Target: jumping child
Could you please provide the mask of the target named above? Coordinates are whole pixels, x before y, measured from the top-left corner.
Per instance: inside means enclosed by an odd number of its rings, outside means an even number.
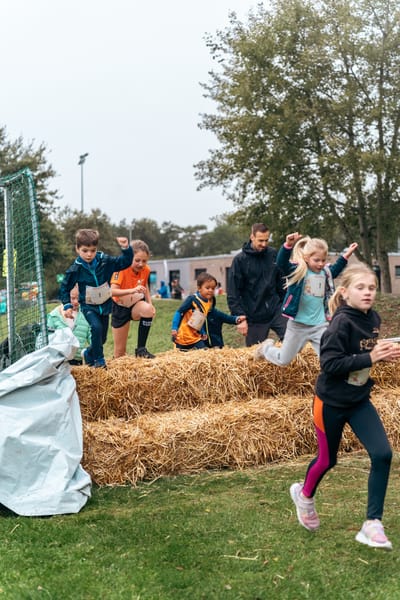
[[[334,291],[334,280],[346,266],[349,258],[358,246],[353,242],[342,256],[332,265],[327,265],[328,247],[325,241],[317,238],[303,237],[297,232],[286,235],[286,241],[280,249],[277,258],[277,265],[287,277],[286,292],[283,303],[282,312],[283,316],[288,318],[287,327],[281,347],[275,347],[273,339],[267,339],[256,348],[254,358],[263,358],[279,366],[287,366],[309,341],[315,352],[319,355],[321,337],[327,326],[329,317],[328,302]]]
[[[82,352],[82,359],[88,366],[106,368],[103,348],[107,336],[109,320],[112,305],[109,281],[114,271],[127,268],[132,262],[133,252],[126,237],[119,237],[115,239],[122,249],[122,255],[115,257],[97,251],[99,240],[99,234],[97,230],[87,229],[79,229],[75,236],[77,257],[75,261],[67,270],[60,288],[59,298],[64,305],[70,302],[70,291],[78,283],[79,295],[79,301],[82,312],[91,327],[91,345]]]
[[[333,315],[332,320],[322,337],[320,359],[321,371],[317,379],[313,408],[313,415],[318,445],[318,454],[308,466],[304,483],[294,483],[289,490],[295,506],[300,524],[311,532],[319,528],[319,518],[314,507],[314,495],[320,482],[328,470],[335,466],[344,425],[348,423],[367,451],[371,461],[368,485],[368,499],[366,519],[356,537],[356,541],[375,548],[392,549],[392,545],[386,536],[381,521],[391,462],[392,452],[384,427],[369,397],[374,382],[370,377],[370,366],[379,361],[393,361],[400,358],[400,346],[388,340],[378,340],[381,317],[372,308],[376,296],[377,280],[372,270],[363,264],[348,267],[341,278],[341,282],[329,304]]]

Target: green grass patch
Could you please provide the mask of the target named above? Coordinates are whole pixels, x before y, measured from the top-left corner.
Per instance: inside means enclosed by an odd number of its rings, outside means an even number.
[[[386,504],[385,526],[394,546],[394,552],[370,549],[355,542],[354,537],[364,519],[369,462],[363,452],[341,458],[339,464],[322,482],[316,501],[321,520],[321,529],[312,534],[299,525],[288,492],[291,483],[303,477],[308,460],[236,472],[224,471],[160,479],[151,483],[141,483],[136,487],[94,488],[92,498],[79,514],[46,518],[23,518],[3,511],[0,521],[1,548],[0,599],[125,599],[150,600],[205,599],[308,599],[341,600],[352,599],[397,600],[400,596],[400,539],[398,521],[398,470],[400,459],[396,456]]]

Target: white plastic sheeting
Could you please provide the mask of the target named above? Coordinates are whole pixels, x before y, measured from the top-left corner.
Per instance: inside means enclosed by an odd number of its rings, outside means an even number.
[[[78,512],[86,503],[91,494],[91,478],[80,465],[83,449],[82,426],[80,407],[74,379],[71,374],[68,359],[72,358],[80,344],[69,328],[58,330],[50,336],[49,345],[25,356],[0,373],[0,503],[21,516],[44,516]]]

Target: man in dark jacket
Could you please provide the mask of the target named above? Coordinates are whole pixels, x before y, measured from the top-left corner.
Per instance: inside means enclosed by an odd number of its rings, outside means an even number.
[[[252,226],[250,240],[244,244],[241,252],[234,257],[229,273],[227,301],[231,314],[246,315],[247,319],[238,326],[243,328],[242,334],[246,335],[246,345],[249,346],[264,341],[267,337],[271,328],[278,336],[281,341],[284,336],[287,320],[281,316],[281,306],[284,295],[283,274],[276,264],[277,251],[273,248],[268,247],[269,239],[269,229],[263,223],[257,223]]]

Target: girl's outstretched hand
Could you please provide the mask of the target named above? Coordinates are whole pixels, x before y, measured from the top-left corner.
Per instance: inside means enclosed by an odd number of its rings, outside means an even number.
[[[300,233],[296,232],[295,232],[288,234],[286,237],[285,245],[290,248],[293,247],[298,240],[303,237]]]
[[[344,254],[343,255],[343,256],[347,261],[348,259],[358,247],[358,243],[351,243]]]
[[[373,349],[370,354],[372,363],[380,361],[392,362],[400,358],[400,345],[392,342],[388,340],[383,340],[378,340],[378,342]]]

